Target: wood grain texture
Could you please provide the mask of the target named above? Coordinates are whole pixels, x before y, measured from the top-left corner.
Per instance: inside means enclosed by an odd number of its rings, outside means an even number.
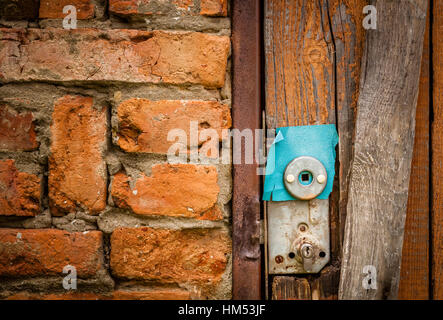
[[[432,2],[434,3],[433,12],[432,40],[433,46],[433,114],[434,116],[432,124],[432,216],[432,267],[433,299],[443,300],[443,2],[439,0]]]
[[[329,18],[327,8],[327,1],[297,0],[293,1],[275,0],[267,0],[265,8],[265,31],[266,87],[266,122],[268,128],[303,125],[324,124],[335,123],[334,75],[333,56],[334,50],[329,25]]]
[[[310,284],[308,280],[304,278],[298,278],[290,276],[276,276],[272,284],[272,300],[311,300],[311,289]]]
[[[397,299],[400,274],[400,267],[404,228],[415,127],[415,116],[423,41],[426,22],[427,0],[406,1],[408,0],[388,1],[379,0],[371,2],[376,6],[378,15],[377,30],[369,30],[363,59],[360,89],[357,110],[354,155],[352,164],[343,249],[343,256],[339,290],[339,299]],[[377,269],[376,289],[365,289],[362,284],[364,278],[363,269],[365,265],[372,265]]]
[[[429,36],[430,32],[429,13],[429,5],[428,10],[427,22],[424,40],[420,76],[418,100],[416,110],[416,118],[414,148],[411,168],[407,209],[402,255],[400,283],[399,288],[399,299],[408,300],[424,300],[429,299],[429,216],[430,212],[429,207],[430,178],[429,163],[430,159],[429,154],[430,122],[429,124],[430,110],[430,47]]]
[[[363,0],[298,0],[294,1],[274,0],[265,0],[266,115],[266,122],[268,129],[287,126],[326,124],[337,124],[340,137],[340,145],[336,171],[341,173],[334,180],[334,190],[330,197],[331,255],[331,262],[317,275],[301,277],[287,277],[274,276],[272,281],[273,299],[333,299],[337,297],[341,248],[340,217],[344,217],[344,213],[340,213],[339,199],[348,196],[339,192],[342,186],[347,185],[346,173],[349,167],[354,119],[357,98],[360,64],[364,33],[361,27]]]
[[[365,36],[365,31],[363,27],[363,8],[368,4],[366,0],[348,0],[346,1],[334,1],[330,10],[331,14],[331,24],[333,32],[336,54],[336,98],[337,128],[339,135],[338,153],[339,163],[338,177],[339,185],[339,198],[338,202],[339,212],[339,232],[335,235],[339,237],[336,241],[332,238],[332,245],[338,246],[341,253],[346,215],[346,209],[348,197],[348,189],[350,174],[350,168],[353,152],[353,143],[358,96],[358,92],[361,69],[361,62],[363,51]]]
[[[267,128],[274,128],[291,126],[335,123],[334,58],[334,50],[329,20],[327,1],[297,0],[293,1],[275,0],[265,0],[265,58],[266,78],[265,82],[266,96],[266,122]],[[311,276],[301,277],[274,276],[272,286],[272,298],[301,300],[312,299],[311,286]],[[331,212],[332,220],[337,221],[336,212]],[[327,272],[327,266],[322,272]]]

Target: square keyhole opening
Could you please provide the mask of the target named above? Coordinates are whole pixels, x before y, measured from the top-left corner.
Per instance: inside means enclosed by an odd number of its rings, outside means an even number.
[[[302,171],[299,175],[298,179],[299,179],[300,184],[304,186],[308,186],[312,183],[313,177],[311,172],[307,171]]]

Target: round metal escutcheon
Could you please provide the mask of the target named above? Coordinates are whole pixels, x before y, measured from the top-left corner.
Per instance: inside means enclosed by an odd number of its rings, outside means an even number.
[[[327,173],[325,168],[320,161],[312,157],[307,156],[303,156],[294,159],[287,165],[283,177],[285,186],[288,192],[294,197],[301,200],[310,200],[315,198],[322,193],[326,186],[327,182]]]

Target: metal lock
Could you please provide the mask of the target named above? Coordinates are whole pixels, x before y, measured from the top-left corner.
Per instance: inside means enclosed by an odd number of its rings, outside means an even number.
[[[327,182],[327,171],[320,161],[312,157],[303,156],[293,159],[287,166],[284,173],[284,184],[289,194],[298,199],[303,200],[310,200],[315,198],[322,193],[326,186]]]
[[[327,182],[327,171],[320,161],[312,157],[303,156],[293,159],[287,166],[284,173],[284,184],[287,190],[291,195],[300,200],[286,201],[275,201],[267,202],[268,240],[269,274],[289,274],[318,273],[330,260],[329,239],[329,199],[314,199],[325,190]]]

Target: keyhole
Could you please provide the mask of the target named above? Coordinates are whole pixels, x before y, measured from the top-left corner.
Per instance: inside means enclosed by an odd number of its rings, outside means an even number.
[[[304,259],[311,259],[313,254],[313,249],[311,244],[306,243],[304,244],[303,244],[300,251],[301,251],[301,254]]]
[[[301,184],[306,186],[311,184],[313,179],[312,173],[308,171],[304,171],[300,173],[299,177],[299,181]]]

